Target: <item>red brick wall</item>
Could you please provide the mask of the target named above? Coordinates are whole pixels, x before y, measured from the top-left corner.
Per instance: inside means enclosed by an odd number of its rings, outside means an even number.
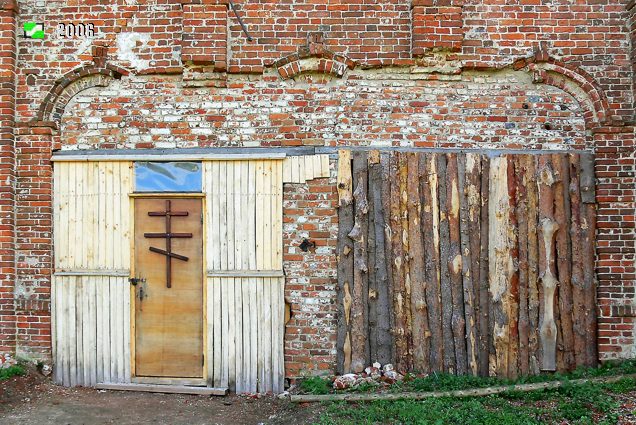
[[[636,23],[634,2],[609,0],[533,2],[430,0],[235,1],[253,41],[248,41],[224,0],[174,0],[87,2],[77,0],[19,1],[18,34],[24,21],[46,22],[47,38],[43,41],[16,38],[10,11],[2,12],[0,32],[0,182],[0,352],[12,351],[17,330],[19,352],[35,356],[49,355],[48,294],[51,258],[49,149],[239,146],[351,145],[440,147],[596,149],[598,160],[598,270],[601,355],[603,359],[636,355],[634,308],[634,173],[634,151]],[[334,178],[285,187],[285,268],[288,278],[287,296],[295,313],[287,328],[286,358],[289,377],[329,370],[333,364],[336,206]],[[41,112],[61,94],[55,105],[63,116],[52,136],[41,126],[20,128],[14,145],[11,121],[15,115],[21,126],[34,119],[58,119]],[[58,22],[94,22],[98,34],[91,40],[55,37]],[[315,252],[300,252],[298,246],[305,237],[318,243]],[[93,58],[95,45],[106,46],[107,56]],[[77,76],[68,73],[83,66]]]
[[[338,203],[334,177],[330,179],[314,179],[305,184],[286,184],[284,191],[283,227],[284,267],[286,278],[285,298],[292,308],[292,316],[286,327],[285,338],[285,353],[286,375],[290,377],[308,376],[333,371],[336,352],[336,314],[335,295],[337,261],[336,254],[337,218],[334,213]],[[299,247],[305,239],[316,244],[305,252]],[[332,161],[332,174],[335,173],[335,161]]]
[[[0,4],[0,365],[3,361],[3,354],[15,351],[15,314],[13,296],[15,277],[15,222],[13,213],[15,192],[14,188],[15,176],[14,122],[15,78],[15,66],[16,56],[14,48],[15,42],[15,15],[18,7],[12,2],[5,1]]]

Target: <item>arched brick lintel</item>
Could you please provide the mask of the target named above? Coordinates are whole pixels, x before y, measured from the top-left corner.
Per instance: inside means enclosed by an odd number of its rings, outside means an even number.
[[[73,97],[78,93],[92,87],[106,87],[113,79],[119,79],[124,75],[128,75],[128,71],[124,69],[110,64],[106,64],[102,66],[91,64],[74,69],[58,79],[48,93],[40,106],[36,118],[32,121],[41,122],[49,122],[59,126],[62,115],[66,106]]]
[[[556,87],[566,92],[575,98],[584,109],[584,119],[589,130],[600,126],[613,125],[622,125],[622,123],[614,121],[611,112],[609,102],[605,93],[591,75],[579,68],[551,58],[542,58],[535,53],[534,57],[517,60],[513,65],[513,69],[526,69],[533,73],[534,82]]]

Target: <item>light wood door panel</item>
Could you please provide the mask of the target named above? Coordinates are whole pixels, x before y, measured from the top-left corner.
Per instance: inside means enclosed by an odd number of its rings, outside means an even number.
[[[148,199],[140,198],[135,200],[135,272],[138,277],[146,279],[135,287],[135,346],[136,376],[199,378],[203,376],[203,280],[202,203],[200,199]],[[160,235],[168,233],[168,225],[171,235],[178,237],[165,238]],[[170,217],[156,214],[170,210]],[[168,259],[168,252],[172,258]]]

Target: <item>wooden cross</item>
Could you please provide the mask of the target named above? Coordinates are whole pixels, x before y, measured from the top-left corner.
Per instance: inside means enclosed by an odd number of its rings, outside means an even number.
[[[171,279],[172,269],[171,262],[173,258],[184,261],[189,261],[188,257],[181,255],[172,252],[171,242],[172,238],[191,238],[193,237],[192,233],[173,233],[171,230],[171,217],[182,217],[190,215],[187,211],[183,212],[175,211],[171,211],[171,201],[166,199],[166,210],[159,212],[148,212],[148,216],[155,217],[165,217],[165,233],[144,233],[144,237],[149,238],[166,238],[166,248],[165,250],[153,247],[148,248],[150,251],[167,256],[166,257],[166,277],[167,287],[171,289]]]

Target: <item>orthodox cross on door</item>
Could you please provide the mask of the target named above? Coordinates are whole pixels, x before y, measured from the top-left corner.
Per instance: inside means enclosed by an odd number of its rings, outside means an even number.
[[[171,217],[182,217],[190,215],[187,211],[171,211],[171,201],[166,199],[166,207],[165,211],[155,212],[148,212],[148,216],[155,217],[165,217],[165,233],[144,233],[144,237],[149,238],[162,238],[166,239],[166,248],[165,250],[154,247],[149,248],[150,251],[166,256],[166,283],[168,288],[171,288],[171,282],[172,268],[171,261],[173,258],[184,261],[188,261],[188,257],[181,255],[172,252],[171,242],[172,238],[191,238],[193,237],[192,233],[173,233],[171,230]]]

